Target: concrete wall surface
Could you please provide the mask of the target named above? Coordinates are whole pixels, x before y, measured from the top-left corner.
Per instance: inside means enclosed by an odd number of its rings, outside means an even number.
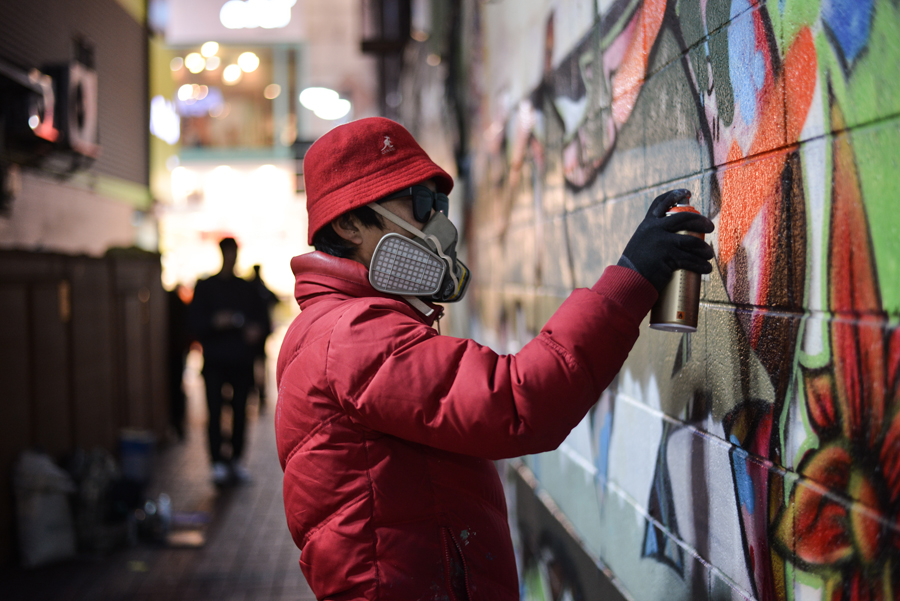
[[[646,326],[618,377],[558,451],[524,459],[524,466],[569,522],[585,551],[615,579],[622,595],[635,599],[900,599],[900,204],[900,6],[896,0],[521,0],[464,3],[465,82],[470,96],[471,197],[468,258],[477,277],[472,293],[477,337],[503,352],[514,352],[532,338],[573,288],[592,286],[607,265],[614,264],[655,196],[672,187],[692,190],[694,206],[716,222],[714,272],[703,279],[699,329],[690,335],[658,332]],[[574,575],[563,586],[551,572],[552,551],[524,555],[522,574],[528,596],[559,595],[593,598]]]

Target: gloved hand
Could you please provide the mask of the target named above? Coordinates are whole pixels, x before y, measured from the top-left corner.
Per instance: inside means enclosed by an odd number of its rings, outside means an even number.
[[[665,193],[655,198],[642,222],[638,227],[623,252],[623,257],[618,264],[632,268],[646,278],[661,293],[670,280],[675,270],[684,269],[707,275],[713,269],[709,261],[715,256],[711,246],[697,237],[675,233],[684,230],[710,234],[715,227],[708,218],[693,212],[681,212],[666,217],[666,212],[677,203],[686,201],[691,195],[688,190],[676,189]]]

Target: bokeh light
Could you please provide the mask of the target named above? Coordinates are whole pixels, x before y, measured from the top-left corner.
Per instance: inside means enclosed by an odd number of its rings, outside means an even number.
[[[277,98],[281,92],[281,86],[277,84],[273,83],[268,85],[264,90],[264,98],[271,100]]]
[[[222,103],[210,108],[209,113],[210,117],[218,119],[226,117],[230,112],[230,105],[227,103]]]
[[[259,66],[260,60],[256,54],[252,52],[243,52],[238,58],[237,63],[242,70],[247,73],[250,73],[256,70]]]
[[[223,26],[229,29],[240,29],[244,28],[251,29],[259,27],[267,29],[281,28],[287,26],[291,19],[291,8],[296,4],[296,0],[228,0],[222,7],[219,14],[220,20]]]
[[[314,110],[314,114],[321,119],[326,120],[336,120],[344,117],[351,111],[351,104],[349,100],[343,99],[339,99],[331,103],[323,105]]]
[[[184,60],[185,65],[191,73],[200,73],[205,67],[206,61],[200,54],[195,52],[187,55]]]
[[[241,79],[242,75],[242,71],[240,67],[236,64],[232,64],[224,68],[223,74],[223,80],[226,84],[233,85],[237,83]]]
[[[315,111],[317,107],[328,103],[337,101],[340,95],[335,91],[327,88],[319,87],[310,87],[305,89],[300,93],[299,98],[302,105],[307,109]]]
[[[202,56],[208,58],[216,55],[219,49],[219,43],[212,41],[204,43],[201,47],[201,52]]]
[[[350,111],[352,106],[349,100],[341,99],[339,95],[336,91],[327,88],[317,87],[311,87],[303,90],[299,97],[301,104],[309,110],[313,111],[316,116],[324,120],[336,120],[345,117]]]

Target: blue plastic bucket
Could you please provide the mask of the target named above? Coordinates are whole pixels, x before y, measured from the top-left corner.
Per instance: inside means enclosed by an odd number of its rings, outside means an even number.
[[[139,483],[148,483],[152,474],[152,467],[155,442],[155,438],[151,432],[140,430],[122,430],[119,438],[120,463],[123,477],[128,480]]]

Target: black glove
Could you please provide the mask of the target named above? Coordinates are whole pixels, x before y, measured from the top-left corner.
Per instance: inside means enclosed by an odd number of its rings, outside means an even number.
[[[712,246],[693,236],[675,233],[684,230],[702,233],[711,233],[715,227],[708,218],[693,212],[681,212],[666,217],[666,212],[677,203],[687,201],[691,195],[688,190],[678,189],[663,194],[654,199],[645,218],[636,230],[623,252],[623,257],[619,264],[633,269],[646,278],[661,293],[670,280],[675,270],[684,269],[703,274],[711,273],[712,267],[709,261],[715,256]]]

